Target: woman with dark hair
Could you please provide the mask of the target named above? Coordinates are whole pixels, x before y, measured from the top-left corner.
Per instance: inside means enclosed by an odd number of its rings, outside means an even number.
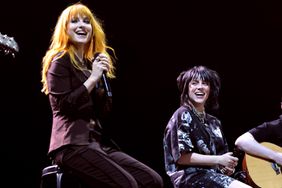
[[[251,187],[231,177],[234,172],[238,161],[237,157],[232,156],[233,152],[228,152],[228,145],[222,131],[221,122],[214,116],[206,112],[206,109],[215,109],[219,108],[218,99],[221,83],[217,72],[204,66],[194,66],[194,67],[181,73],[177,79],[177,83],[180,93],[180,106],[173,114],[166,127],[163,141],[164,147],[165,167],[166,171],[172,182],[175,188],[249,188]]]

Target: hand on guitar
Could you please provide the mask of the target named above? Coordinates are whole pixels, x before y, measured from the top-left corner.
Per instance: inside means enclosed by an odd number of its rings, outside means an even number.
[[[273,159],[274,162],[281,166],[282,166],[282,153],[281,152],[277,152]]]

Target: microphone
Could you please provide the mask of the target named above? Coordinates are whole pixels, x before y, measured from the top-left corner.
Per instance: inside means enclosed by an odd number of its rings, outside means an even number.
[[[102,80],[104,89],[106,93],[107,98],[108,97],[112,97],[111,87],[110,87],[106,74],[105,70],[102,74]],[[94,56],[94,60],[95,60],[100,53],[96,53]]]
[[[102,73],[102,79],[104,88],[106,92],[107,97],[112,97],[112,94],[110,86],[108,82],[107,77],[105,71]]]

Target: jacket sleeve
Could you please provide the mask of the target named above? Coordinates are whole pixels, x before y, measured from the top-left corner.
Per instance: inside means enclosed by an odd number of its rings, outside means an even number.
[[[53,61],[50,68],[49,68],[47,76],[49,93],[52,107],[55,111],[59,111],[66,114],[73,115],[78,113],[78,112],[82,113],[84,111],[89,111],[92,105],[92,101],[90,96],[86,88],[81,80],[77,78],[74,73],[72,65],[70,62],[60,59]]]

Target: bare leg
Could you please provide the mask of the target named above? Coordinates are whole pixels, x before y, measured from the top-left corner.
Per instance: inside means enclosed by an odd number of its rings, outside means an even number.
[[[229,186],[228,188],[252,188],[252,187],[248,185],[237,180],[234,180]]]

